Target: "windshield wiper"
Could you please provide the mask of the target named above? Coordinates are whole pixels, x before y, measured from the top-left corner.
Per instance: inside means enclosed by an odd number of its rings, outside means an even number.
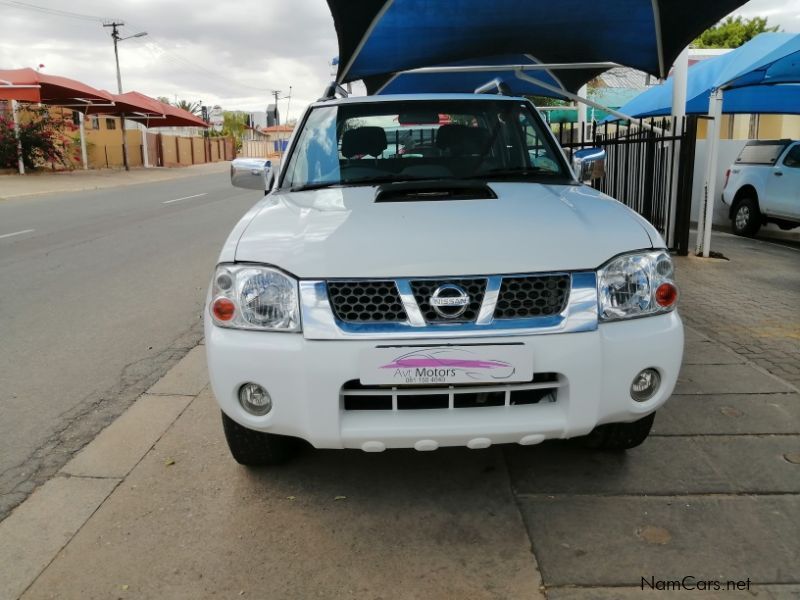
[[[397,175],[388,175],[386,176],[379,176],[342,182],[343,185],[349,185],[353,186],[358,185],[369,185],[389,183],[423,182],[440,181],[454,179],[451,177],[413,177]]]
[[[479,172],[469,176],[475,179],[488,179],[497,178],[541,176],[552,177],[561,175],[547,170],[536,168],[521,168],[517,169],[495,169]]]
[[[352,180],[325,182],[314,182],[289,188],[289,192],[295,192],[313,190],[335,187],[348,187],[374,185],[388,183],[422,182],[439,181],[453,179],[452,177],[428,178],[407,177],[396,175],[394,176],[388,175]]]
[[[334,181],[330,182],[314,182],[296,186],[289,188],[289,192],[297,192],[304,191],[321,189],[333,187],[339,187],[343,184],[338,181]]]

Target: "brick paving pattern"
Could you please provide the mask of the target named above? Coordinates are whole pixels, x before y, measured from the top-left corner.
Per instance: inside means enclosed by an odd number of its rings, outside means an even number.
[[[761,242],[715,234],[713,241],[713,248],[722,253],[731,260],[706,260],[690,257],[676,259],[677,275],[682,291],[682,315],[685,323],[727,346],[761,367],[795,385],[800,387],[800,251],[782,248]]]

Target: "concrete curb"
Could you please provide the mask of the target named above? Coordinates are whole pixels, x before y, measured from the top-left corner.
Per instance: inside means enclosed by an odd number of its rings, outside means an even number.
[[[126,477],[175,422],[194,399],[201,393],[208,383],[203,345],[198,345],[72,459],[52,478],[15,509],[0,525],[0,583],[0,600],[14,600],[24,593]]]
[[[225,172],[230,161],[222,161],[215,163],[211,163],[175,168],[156,167],[147,169],[137,169],[134,175],[121,171],[106,172],[102,171],[85,175],[82,170],[76,174],[69,173],[54,175],[64,180],[58,183],[73,185],[55,186],[51,189],[40,188],[33,191],[16,192],[0,195],[0,201],[20,199],[49,194],[62,193],[74,193],[144,184],[165,182],[199,175]],[[49,173],[41,175],[5,175],[0,178],[0,183],[6,178],[15,184],[36,185],[38,177],[55,177]],[[28,180],[20,181],[22,177],[28,177]],[[88,181],[80,181],[84,178]]]

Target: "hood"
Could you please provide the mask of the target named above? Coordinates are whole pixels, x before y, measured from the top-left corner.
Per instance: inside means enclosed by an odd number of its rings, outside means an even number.
[[[594,269],[619,253],[652,247],[652,241],[638,215],[620,203],[588,187],[509,182],[489,184],[496,194],[497,199],[374,202],[376,187],[333,188],[299,192],[276,192],[267,197],[238,240],[235,260],[272,264],[301,278],[451,276]]]

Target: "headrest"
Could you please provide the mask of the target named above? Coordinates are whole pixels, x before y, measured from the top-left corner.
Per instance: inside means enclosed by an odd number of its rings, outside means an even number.
[[[350,158],[357,156],[367,155],[377,157],[385,151],[387,147],[387,141],[386,134],[383,128],[375,126],[364,126],[345,131],[342,138],[341,151],[345,157]]]
[[[484,151],[489,143],[490,137],[489,131],[485,128],[471,127],[459,124],[448,124],[439,128],[437,135],[436,144],[439,149],[445,151],[449,151],[451,155],[455,155],[478,154]]]

